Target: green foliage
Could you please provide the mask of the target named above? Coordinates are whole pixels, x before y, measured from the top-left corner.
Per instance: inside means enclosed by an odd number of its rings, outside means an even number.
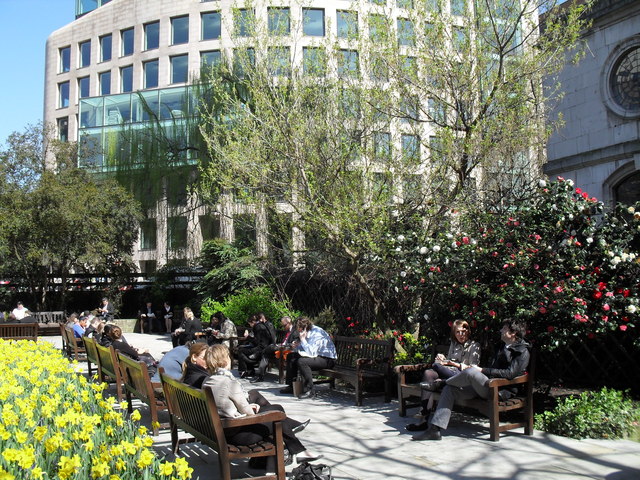
[[[312,318],[313,323],[318,326],[322,328],[326,331],[331,334],[337,334],[338,330],[338,324],[336,314],[334,310],[330,307],[327,307],[318,313],[318,315]]]
[[[294,319],[300,315],[300,313],[290,308],[287,302],[276,299],[274,293],[267,287],[262,286],[254,288],[242,290],[227,297],[224,301],[220,302],[210,298],[203,300],[201,308],[203,320],[208,320],[213,313],[221,311],[237,325],[243,325],[251,315],[261,312],[278,327],[281,316],[289,316]]]
[[[560,400],[554,410],[535,415],[535,428],[551,433],[578,439],[589,438],[619,439],[632,433],[637,428],[640,421],[640,409],[620,391],[604,388],[602,390],[585,392],[576,397],[570,397]]]
[[[250,248],[239,248],[220,239],[204,242],[201,253],[200,264],[207,272],[196,288],[197,292],[202,296],[220,299],[244,289],[256,286],[260,283],[263,273],[262,264]]]
[[[429,339],[424,336],[417,337],[410,333],[401,333],[397,331],[393,331],[392,334],[396,341],[396,346],[397,352],[394,358],[394,365],[402,365],[423,363],[431,360],[426,356],[429,346]]]

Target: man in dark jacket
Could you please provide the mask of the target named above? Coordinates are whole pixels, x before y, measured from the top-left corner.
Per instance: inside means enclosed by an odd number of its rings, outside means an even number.
[[[526,328],[523,322],[516,320],[505,320],[500,331],[503,344],[494,357],[490,366],[483,368],[473,365],[447,380],[439,400],[437,408],[431,420],[429,429],[422,433],[413,437],[413,440],[441,440],[441,431],[446,429],[450,419],[452,407],[457,399],[470,399],[475,397],[488,398],[489,390],[488,383],[490,378],[499,378],[512,379],[525,373],[530,360],[529,345],[524,339]]]
[[[255,368],[259,365],[264,349],[272,343],[272,335],[266,323],[266,318],[263,322],[264,315],[260,316],[257,314],[251,316],[248,322],[252,332],[253,340],[250,347],[246,348],[241,348],[238,353],[238,369],[242,378],[255,375]]]

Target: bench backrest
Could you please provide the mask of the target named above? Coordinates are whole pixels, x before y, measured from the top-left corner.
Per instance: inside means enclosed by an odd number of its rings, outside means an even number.
[[[189,386],[166,375],[163,369],[159,369],[160,377],[171,421],[175,425],[217,451],[226,452],[227,445],[214,397],[210,387],[205,387],[201,390]]]
[[[95,344],[99,361],[99,367],[102,374],[107,376],[114,380],[120,385],[122,381],[117,355],[113,346],[105,347],[97,343]]]
[[[126,389],[142,401],[148,405],[155,405],[155,395],[151,384],[150,377],[147,366],[143,361],[137,361],[121,353],[118,353],[118,360],[123,381]]]
[[[24,339],[29,340],[37,341],[38,331],[38,323],[6,323],[4,324],[0,324],[0,338],[18,340]]]
[[[364,370],[374,371],[383,373],[390,370],[394,353],[394,345],[393,340],[380,340],[352,337],[336,336],[334,339],[337,355],[336,366],[355,368],[358,359],[366,359],[372,360],[361,367]]]
[[[86,353],[84,346],[84,344],[80,345],[81,340],[76,337],[72,328],[67,326],[64,329],[67,343],[68,355],[79,361],[79,354]]]
[[[89,364],[89,372],[91,372],[91,364],[98,365],[99,363],[97,348],[96,346],[97,344],[94,338],[90,337],[84,337],[83,339],[87,357],[87,360]]]

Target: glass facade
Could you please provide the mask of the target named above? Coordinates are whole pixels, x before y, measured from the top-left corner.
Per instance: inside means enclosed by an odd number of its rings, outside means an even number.
[[[100,95],[109,95],[111,92],[111,71],[107,71],[98,74],[99,84],[99,89]]]
[[[172,42],[170,43],[173,45],[189,43],[189,16],[182,16],[180,17],[176,17],[171,19]]]
[[[358,51],[356,50],[341,49],[338,53],[338,75],[341,77],[357,77],[359,74],[359,58]]]
[[[158,85],[158,59],[154,60],[151,60],[143,63],[143,88],[147,89],[150,88],[156,88]]]
[[[211,65],[209,66],[218,65],[221,61],[221,50],[213,50],[209,51],[201,52],[201,64],[204,65]]]
[[[320,9],[302,8],[303,18],[303,31],[304,35],[313,36],[324,36],[325,32],[324,9]]]
[[[201,14],[202,36],[202,40],[219,39],[221,35],[221,16],[220,12],[207,12]]]
[[[78,67],[80,68],[85,67],[90,65],[91,61],[91,40],[79,43],[78,47],[79,51],[79,56],[78,61],[79,59]]]
[[[70,72],[70,61],[71,47],[64,47],[59,49],[59,73]]]
[[[170,83],[174,84],[179,83],[186,83],[188,79],[188,55],[178,55],[170,58],[171,70],[171,79]]]
[[[108,34],[100,37],[100,61],[102,62],[111,60],[112,56],[112,35]]]
[[[120,68],[121,86],[120,91],[124,93],[133,91],[133,66],[132,65],[124,67]]]
[[[160,29],[159,22],[153,22],[144,25],[144,49],[147,50],[155,49],[159,48],[159,31]]]

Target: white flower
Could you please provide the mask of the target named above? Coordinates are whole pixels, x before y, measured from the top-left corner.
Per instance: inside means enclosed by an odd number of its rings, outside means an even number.
[[[640,212],[635,212],[634,215],[634,219],[636,220],[640,220]]]
[[[548,185],[547,184],[545,180],[541,179],[540,181],[539,179],[539,187],[544,188]]]
[[[588,237],[587,236],[586,241],[588,244],[592,244],[594,240],[593,239],[592,237]]]
[[[630,214],[634,214],[635,212],[635,210],[633,206],[629,206],[631,207],[628,207],[627,212]]]
[[[400,274],[401,277],[406,277],[407,273],[406,271],[401,271]]]
[[[567,179],[566,182],[571,188],[574,184],[573,180],[571,179]]]
[[[453,238],[453,235],[451,233],[447,233],[446,236],[447,239],[449,239]]]
[[[625,310],[626,310],[627,313],[631,313],[632,314],[636,312],[637,310],[636,306],[632,304],[630,305],[628,305]]]
[[[573,220],[574,219],[574,215],[572,214],[570,214],[566,217],[570,220]]]
[[[435,252],[439,252],[441,249],[442,248],[438,245],[434,245],[432,248],[433,251]]]
[[[391,211],[391,213],[393,217],[398,217],[399,215],[399,211],[395,209]]]
[[[399,235],[397,238],[397,239],[399,242],[403,242],[405,239],[406,238],[402,235]]]
[[[398,286],[394,287],[395,292],[398,293],[399,291],[398,287],[396,287]]]
[[[457,248],[457,245],[456,241],[455,241],[451,243],[452,248]]]
[[[621,261],[621,258],[618,256],[616,256],[611,260],[611,264],[614,266],[618,265]]]
[[[421,247],[420,246],[419,253],[423,255],[427,254],[428,250],[427,247],[423,247],[425,246]]]

